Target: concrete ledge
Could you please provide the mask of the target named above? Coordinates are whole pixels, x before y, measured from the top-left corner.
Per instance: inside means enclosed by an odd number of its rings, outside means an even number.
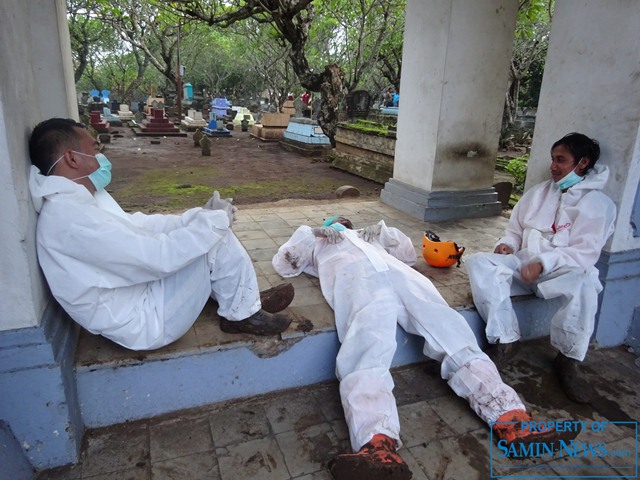
[[[334,327],[301,335],[292,335],[284,339],[271,339],[243,340],[220,347],[179,352],[175,351],[145,359],[136,359],[137,352],[131,352],[130,360],[77,366],[76,375],[83,420],[87,427],[99,427],[163,414],[188,408],[303,386],[335,379],[335,359],[340,346]],[[548,334],[548,318],[553,311],[552,305],[532,296],[514,298],[514,307],[520,318],[524,339],[532,339]],[[407,333],[398,326],[396,334],[397,349],[391,366],[396,367],[424,361],[422,338]],[[484,323],[473,308],[457,309],[468,322],[481,346],[485,346]]]

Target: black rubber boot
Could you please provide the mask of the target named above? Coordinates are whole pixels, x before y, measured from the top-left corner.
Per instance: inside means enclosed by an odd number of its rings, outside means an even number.
[[[520,345],[518,341],[510,343],[498,343],[493,345],[486,353],[496,366],[498,368],[502,368],[508,365],[515,356],[516,355]]]
[[[260,293],[261,309],[269,313],[277,313],[287,308],[294,298],[295,293],[293,285],[290,283],[285,283],[261,292]]]
[[[288,328],[292,320],[289,316],[282,314],[272,314],[260,309],[258,312],[244,320],[238,321],[232,321],[222,318],[220,320],[220,327],[223,332],[230,333],[244,333],[262,336],[274,335],[282,332]]]
[[[559,352],[554,361],[554,367],[558,376],[562,388],[565,394],[569,399],[578,403],[589,403],[593,398],[595,393],[592,387],[581,375],[579,365],[582,362],[565,356]]]

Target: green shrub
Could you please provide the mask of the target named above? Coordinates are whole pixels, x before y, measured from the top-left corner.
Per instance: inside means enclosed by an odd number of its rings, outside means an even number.
[[[525,155],[511,159],[507,164],[505,168],[508,173],[514,178],[514,188],[518,191],[522,191],[524,188],[524,184],[526,179],[527,165],[529,157],[529,154],[525,154]]]

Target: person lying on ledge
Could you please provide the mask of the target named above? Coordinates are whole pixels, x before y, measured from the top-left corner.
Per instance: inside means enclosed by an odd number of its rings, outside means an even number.
[[[330,462],[329,469],[336,480],[410,479],[412,475],[407,465],[396,452],[401,445],[399,419],[395,399],[392,392],[394,385],[389,369],[396,349],[396,326],[400,325],[405,331],[424,338],[424,355],[441,363],[441,375],[457,395],[467,400],[474,411],[493,428],[495,436],[506,444],[538,442],[554,442],[560,439],[574,438],[579,432],[533,431],[519,427],[531,419],[517,393],[503,382],[495,366],[478,345],[474,335],[464,318],[448,305],[429,279],[411,267],[416,261],[416,252],[410,239],[398,229],[386,225],[384,221],[360,230],[354,230],[350,220],[339,215],[326,220],[322,227],[300,226],[280,249],[271,261],[277,273],[286,278],[305,273],[319,278],[323,296],[334,311],[337,333],[341,346],[336,359],[336,373],[353,453],[339,455]]]

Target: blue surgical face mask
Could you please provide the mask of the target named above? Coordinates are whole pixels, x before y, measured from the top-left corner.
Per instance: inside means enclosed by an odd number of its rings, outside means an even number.
[[[95,187],[97,191],[103,190],[110,182],[111,178],[111,171],[112,165],[105,155],[101,153],[98,153],[94,155],[85,154],[80,152],[72,151],[75,153],[85,156],[95,157],[99,164],[99,168],[90,174],[72,179],[73,181],[84,178],[89,178]]]
[[[345,231],[346,229],[347,228],[343,225],[339,223],[334,223],[329,226],[339,232]]]
[[[561,190],[565,190],[575,185],[584,179],[584,177],[577,174],[574,169],[570,172],[564,177],[555,183],[557,187]]]

